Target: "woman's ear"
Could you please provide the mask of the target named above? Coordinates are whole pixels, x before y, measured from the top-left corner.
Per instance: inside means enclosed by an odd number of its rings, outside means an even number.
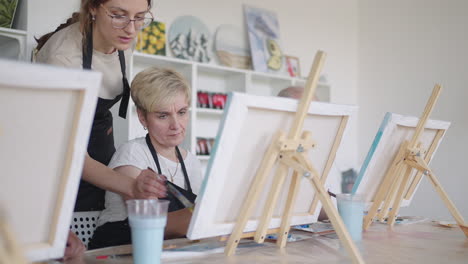
[[[91,7],[90,9],[89,7],[89,12],[91,16],[91,17],[95,17],[97,13],[97,8]]]
[[[142,124],[145,129],[147,128],[146,113],[146,111],[142,110],[139,108],[137,108],[137,112],[140,123]]]

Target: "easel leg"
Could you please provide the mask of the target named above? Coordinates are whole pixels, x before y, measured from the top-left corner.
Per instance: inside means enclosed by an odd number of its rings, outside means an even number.
[[[249,191],[241,209],[239,217],[236,223],[233,231],[229,239],[225,249],[225,254],[228,256],[232,255],[237,247],[237,246],[240,241],[243,231],[248,220],[256,204],[255,201],[257,201],[260,194],[265,181],[274,164],[279,153],[279,149],[277,146],[278,141],[285,137],[284,133],[279,132],[275,136],[266,152],[258,170],[255,176],[252,184],[249,189]]]
[[[278,234],[277,245],[280,248],[284,248],[286,244],[290,228],[290,221],[295,203],[296,199],[299,190],[302,174],[300,177],[298,171],[294,170],[291,181],[287,199],[285,206],[280,228],[280,230]],[[311,132],[306,131],[302,134],[301,138],[305,140],[311,140]],[[304,152],[301,156],[305,158],[307,156],[307,152]],[[309,167],[312,164],[302,164]]]
[[[409,181],[412,169],[413,168],[407,165],[405,166],[406,170],[402,181],[399,187],[398,192],[391,211],[390,212],[388,219],[388,225],[393,226],[400,208],[401,203],[404,197],[404,191],[405,191]]]
[[[384,200],[387,196],[388,191],[387,191],[391,184],[394,179],[395,172],[399,170],[399,167],[403,165],[402,160],[405,154],[406,148],[408,143],[409,142],[405,141],[400,148],[385,176],[383,181],[379,187],[375,195],[372,205],[364,219],[363,226],[363,230],[367,230],[372,222],[372,221],[376,215],[379,208]]]
[[[430,181],[441,198],[444,202],[454,218],[464,233],[467,238],[468,236],[468,226],[467,224],[458,210],[450,199],[447,194],[444,190],[434,174],[430,171],[427,175]]]
[[[394,175],[395,179],[394,180],[391,184],[391,186],[386,197],[379,213],[378,214],[377,218],[380,222],[384,222],[388,215],[391,208],[391,204],[395,201],[395,198],[400,186],[403,179],[402,170],[403,172],[404,166],[399,166],[395,171]]]
[[[257,243],[262,243],[264,242],[268,227],[273,214],[273,212],[277,204],[278,198],[282,188],[289,169],[287,165],[281,162],[278,165],[274,178],[270,192],[269,192],[267,200],[264,207],[264,210],[260,219],[258,228],[254,238]]]
[[[277,245],[280,248],[284,248],[286,244],[290,228],[290,221],[292,214],[297,195],[299,190],[301,177],[298,175],[297,171],[294,171],[291,181],[290,187],[287,200],[285,207],[283,216],[282,218],[280,230],[278,234]]]
[[[354,263],[365,263],[359,251],[352,240],[350,235],[337,211],[332,202],[328,194],[317,177],[312,176],[310,179],[312,184],[314,188],[318,194],[323,207],[333,226],[340,240],[344,245],[346,249],[351,257]]]
[[[336,156],[337,151],[341,143],[342,136],[346,127],[349,117],[346,117],[348,116],[342,118],[339,129],[338,130],[337,136],[336,136],[326,164],[321,177],[321,181],[324,185],[326,181]],[[315,212],[318,203],[318,199],[317,195],[314,195],[313,201],[310,208],[309,213],[312,214]]]
[[[363,224],[363,229],[366,230],[368,229],[374,218],[377,214],[377,212],[382,203],[387,198],[388,200],[389,193],[388,189],[393,181],[395,176],[394,171],[398,171],[402,165],[401,163],[397,165],[397,168],[391,168],[389,169],[389,173],[385,176],[384,180],[376,193],[372,204],[370,209],[368,210],[368,214],[365,216]]]

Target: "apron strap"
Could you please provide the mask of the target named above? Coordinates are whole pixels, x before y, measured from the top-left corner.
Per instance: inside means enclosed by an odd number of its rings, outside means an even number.
[[[84,44],[82,48],[82,63],[83,69],[91,69],[92,60],[93,46],[93,31],[91,26],[90,29],[87,34],[86,38],[86,42]]]
[[[192,190],[190,182],[188,178],[188,174],[184,163],[183,158],[179,149],[177,145],[176,147],[177,155],[182,168],[186,184],[187,184],[187,190],[190,192],[192,192]]]
[[[120,50],[118,52],[122,75],[123,91],[122,97],[119,109],[119,116],[125,119],[126,117],[129,102],[130,94],[130,87],[126,75],[126,66],[124,52]],[[93,46],[93,31],[91,26],[86,37],[86,41],[83,46],[82,53],[83,63],[83,69],[91,69],[92,62]]]
[[[119,59],[121,67],[122,76],[123,90],[123,94],[120,105],[119,110],[119,116],[125,119],[126,119],[126,116],[129,102],[130,94],[130,88],[126,75],[126,68],[124,52],[121,50],[118,51],[119,57]]]
[[[184,177],[188,192],[192,193],[190,182],[186,168],[181,154],[179,149],[176,145],[177,156],[182,168]],[[162,172],[157,154],[157,153],[150,139],[149,134],[147,134],[145,138],[146,142],[155,162],[158,170],[158,174],[162,174]]]
[[[162,172],[157,154],[150,140],[149,134],[147,134],[145,139],[149,149],[152,155],[157,167],[158,173],[158,174],[162,174]]]

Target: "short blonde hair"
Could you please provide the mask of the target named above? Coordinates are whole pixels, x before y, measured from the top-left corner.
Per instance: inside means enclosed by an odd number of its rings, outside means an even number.
[[[172,103],[177,95],[182,94],[185,96],[189,105],[191,100],[191,89],[186,79],[179,73],[171,69],[154,67],[150,67],[137,74],[134,78],[131,85],[131,96],[138,109],[147,112],[152,112],[156,111],[158,107],[165,106]]]

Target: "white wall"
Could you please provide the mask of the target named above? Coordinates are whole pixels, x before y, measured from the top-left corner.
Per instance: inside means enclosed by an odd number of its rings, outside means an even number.
[[[213,35],[219,25],[224,24],[232,24],[244,29],[243,4],[264,8],[277,13],[280,27],[280,36],[282,41],[284,54],[300,57],[302,75],[307,76],[315,54],[318,49],[325,51],[328,55],[326,59],[323,72],[331,85],[331,101],[336,103],[357,104],[358,45],[358,0],[343,1],[339,0],[322,1],[318,0],[292,0],[288,1],[272,0],[268,1],[254,0],[232,0],[228,1],[208,0],[189,1],[183,0],[153,0],[153,12],[157,20],[166,22],[168,26],[180,15],[193,15],[199,17],[208,27]],[[64,2],[60,0],[45,0],[41,1],[29,1],[30,20],[28,26],[33,35],[39,36],[54,29],[79,8],[80,0],[72,0]],[[354,117],[350,122],[350,126],[343,146],[337,157],[339,168],[344,170],[353,167],[358,167],[356,158],[357,146],[357,122]],[[127,135],[126,131],[118,131],[124,129],[122,119],[116,117],[115,128],[116,144],[120,144]],[[339,173],[336,169],[331,172],[335,177],[339,177]],[[117,116],[115,110],[113,116]]]
[[[219,24],[229,23],[243,28],[244,22],[242,7],[244,3],[276,12],[279,20],[284,53],[300,57],[303,75],[307,75],[316,50],[321,49],[328,53],[324,69],[332,88],[331,101],[337,103],[360,104],[359,123],[352,120],[347,142],[340,154],[338,166],[344,169],[358,166],[363,159],[385,112],[389,111],[416,116],[420,115],[435,83],[439,81],[445,88],[431,117],[451,121],[452,125],[434,158],[432,165],[444,187],[464,216],[468,217],[468,204],[463,204],[464,192],[468,185],[468,176],[464,169],[464,150],[468,145],[468,137],[465,132],[468,128],[468,107],[464,101],[468,96],[466,67],[468,59],[468,36],[464,27],[468,24],[468,17],[465,13],[468,8],[468,1],[462,0],[397,0],[393,1],[377,0],[328,1],[314,0],[267,1],[253,0],[240,1],[236,0],[225,1],[213,0],[185,1],[181,0],[154,0],[154,13],[157,19],[170,24],[177,16],[190,14],[201,18],[214,33]],[[30,11],[35,13],[32,20],[28,21],[29,29],[41,34],[53,29],[79,7],[79,0],[69,1],[65,4],[58,0],[29,1]],[[448,212],[428,182],[424,180],[411,207],[403,210],[403,213],[433,217],[449,217]]]
[[[55,0],[20,0],[23,1],[27,1],[27,10],[28,14],[27,23],[27,29],[29,33],[28,40],[28,54],[31,54],[32,49],[37,45],[34,37],[38,38],[44,34],[55,30],[60,24],[65,22],[69,18],[70,18],[73,12],[79,11],[80,5],[80,0],[69,0],[65,1]]]
[[[182,15],[193,15],[200,18],[208,26],[213,34],[220,24],[232,24],[244,29],[244,20],[242,7],[244,3],[255,7],[264,8],[277,13],[280,26],[280,35],[283,46],[284,53],[300,57],[302,72],[305,77],[308,73],[315,53],[319,48],[328,53],[324,70],[333,86],[332,101],[343,103],[356,103],[357,49],[357,0],[347,1],[333,0],[329,1],[309,0],[295,0],[287,1],[273,0],[269,1],[253,0],[232,0],[228,1],[210,0],[188,1],[183,0],[161,1],[155,1],[153,11],[156,18],[170,25],[175,18]]]
[[[389,111],[407,115],[420,116],[435,84],[440,83],[444,88],[432,114],[431,118],[451,121],[452,124],[431,164],[440,182],[463,215],[468,218],[468,204],[465,197],[468,186],[468,174],[466,168],[466,150],[468,146],[468,105],[465,101],[468,97],[468,48],[468,35],[466,29],[468,22],[468,1],[464,0],[396,0],[392,1],[380,0],[359,0],[359,67],[358,102],[360,107],[359,126],[359,141],[361,162],[365,154],[385,112]],[[427,179],[424,179],[410,207],[401,211],[405,215],[419,215],[435,218],[451,219],[449,212]]]
[[[264,8],[277,13],[280,27],[280,35],[284,53],[299,57],[303,75],[308,76],[314,56],[317,50],[323,50],[328,54],[323,71],[332,87],[331,96],[331,101],[336,103],[357,104],[357,74],[358,62],[357,51],[358,31],[357,0],[350,1],[332,0],[328,1],[310,0],[292,0],[288,1],[272,0],[268,1],[256,0],[232,0],[228,1],[210,0],[187,1],[181,0],[174,0],[170,1],[154,1],[153,11],[157,19],[170,25],[179,15],[193,15],[201,19],[208,27],[213,34],[220,24],[232,24],[244,29],[243,3],[256,7]],[[356,120],[351,120],[346,142],[337,157],[339,169],[347,169],[356,166],[357,143],[356,138],[357,125]],[[335,177],[339,177],[338,172],[334,170]]]

